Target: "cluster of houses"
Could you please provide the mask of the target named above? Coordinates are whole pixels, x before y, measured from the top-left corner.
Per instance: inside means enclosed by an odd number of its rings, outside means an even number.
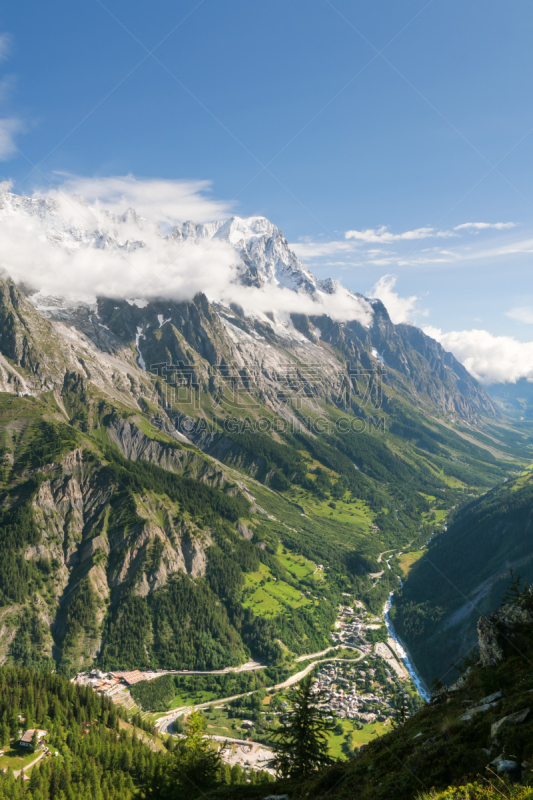
[[[375,691],[371,690],[365,690],[366,679],[354,670],[343,674],[342,668],[331,664],[323,667],[318,674],[313,686],[315,693],[324,692],[323,708],[327,710],[332,716],[359,721],[363,723],[372,723],[377,720],[384,721],[395,714],[391,700]],[[368,677],[373,679],[375,670],[367,668]],[[387,681],[391,681],[390,672],[386,669]]]
[[[370,629],[378,629],[383,623],[378,617],[374,618],[369,622],[365,611],[358,612],[355,607],[339,605],[339,615],[335,623],[335,630],[332,632],[331,637],[335,644],[348,644],[357,645],[362,651],[370,653],[372,648],[367,642],[364,635],[365,630]]]
[[[144,680],[150,680],[157,676],[159,673],[147,672],[143,672],[138,670],[128,671],[113,671],[105,672],[95,669],[90,672],[80,672],[72,681],[80,685],[89,686],[96,692],[107,695],[116,703],[122,702],[125,698],[128,688],[137,683]]]
[[[350,669],[348,665],[332,664],[326,665],[320,670],[314,683],[314,692],[324,691],[323,706],[332,716],[367,723],[386,720],[394,715],[393,695],[388,686],[399,680],[405,680],[408,676],[396,653],[386,643],[378,642],[374,647],[365,639],[365,631],[379,629],[383,624],[383,620],[378,617],[369,617],[361,603],[356,602],[352,605],[340,605],[337,619],[331,637],[335,644],[356,646],[358,651],[365,655],[365,659],[361,664],[363,670]],[[386,665],[385,669],[386,683],[382,686],[375,683],[375,669],[370,666],[376,663],[376,657],[384,660]]]

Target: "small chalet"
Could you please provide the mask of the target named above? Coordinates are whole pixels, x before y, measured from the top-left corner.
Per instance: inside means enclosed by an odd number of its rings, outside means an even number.
[[[35,729],[28,729],[23,735],[20,740],[20,745],[31,748],[34,734],[36,731],[39,744],[41,739],[45,738],[47,734],[47,730]]]

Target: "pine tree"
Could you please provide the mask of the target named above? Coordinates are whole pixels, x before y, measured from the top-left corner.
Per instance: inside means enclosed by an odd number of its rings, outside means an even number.
[[[282,777],[302,777],[322,767],[330,765],[333,761],[328,752],[328,735],[334,728],[334,722],[326,720],[324,711],[320,706],[323,696],[323,692],[312,693],[313,678],[308,674],[291,694],[289,698],[290,707],[281,723],[280,727],[272,732],[276,754],[272,765]]]
[[[202,712],[193,710],[187,719],[186,728],[186,736],[177,752],[177,759],[178,767],[177,774],[183,798],[194,797],[205,793],[214,787],[218,781],[221,760],[217,751],[211,749],[209,741],[204,735],[206,727],[206,720]]]
[[[5,748],[5,747],[9,747],[10,743],[10,733],[9,728],[6,722],[3,722],[0,730],[1,736],[1,746]]]
[[[244,783],[243,776],[243,771],[240,765],[236,764],[231,767],[231,785],[238,785]]]

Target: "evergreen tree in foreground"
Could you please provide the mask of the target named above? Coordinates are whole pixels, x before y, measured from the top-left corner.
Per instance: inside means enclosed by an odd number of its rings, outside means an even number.
[[[328,751],[328,735],[335,727],[334,721],[326,719],[326,712],[321,706],[324,692],[312,693],[313,677],[309,675],[299,683],[298,688],[292,691],[289,697],[290,708],[286,713],[279,728],[271,733],[276,754],[272,764],[280,776],[294,778],[303,777],[334,762]]]
[[[178,740],[172,750],[172,764],[169,770],[163,764],[161,769],[152,773],[144,786],[142,795],[143,800],[194,800],[205,797],[219,782],[221,773],[221,759],[219,753],[213,749],[209,739],[204,737],[206,726],[206,720],[202,712],[193,710],[187,719],[185,727],[185,738]]]
[[[206,720],[202,712],[193,710],[186,721],[186,738],[180,742],[177,751],[177,776],[183,798],[194,798],[204,794],[215,786],[218,781],[221,761],[219,753],[212,749],[209,739],[205,738]]]

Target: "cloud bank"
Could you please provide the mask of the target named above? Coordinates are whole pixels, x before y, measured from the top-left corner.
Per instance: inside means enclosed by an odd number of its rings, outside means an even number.
[[[210,197],[211,181],[193,181],[150,179],[140,180],[132,175],[97,178],[80,177],[66,173],[56,173],[62,179],[60,188],[54,192],[45,192],[46,196],[81,198],[96,211],[104,210],[114,215],[123,214],[126,209],[132,208],[142,217],[155,222],[163,227],[174,226],[178,221],[193,220],[197,223],[203,223],[216,219],[226,219],[231,211],[231,204]]]
[[[210,300],[226,304],[239,303],[246,313],[295,312],[317,315],[326,314],[337,320],[355,319],[368,326],[373,316],[371,305],[340,287],[332,294],[317,292],[314,297],[279,287],[273,282],[260,289],[242,286],[238,278],[244,266],[240,255],[228,241],[206,238],[198,242],[178,240],[160,230],[192,218],[199,222],[226,217],[228,205],[209,197],[210,184],[202,182],[138,180],[132,176],[92,179],[67,176],[61,186],[47,192],[37,192],[32,199],[10,194],[8,183],[0,184],[0,266],[17,282],[23,281],[37,292],[32,298],[40,308],[53,307],[60,297],[93,304],[97,296],[121,298],[165,298],[186,302],[202,291]]]
[[[521,342],[510,336],[495,336],[485,330],[455,331],[444,333],[439,329],[429,326],[424,328],[425,333],[440,342],[445,349],[451,352],[475,378],[485,385],[497,383],[514,383],[523,377],[533,382],[533,342]]]

